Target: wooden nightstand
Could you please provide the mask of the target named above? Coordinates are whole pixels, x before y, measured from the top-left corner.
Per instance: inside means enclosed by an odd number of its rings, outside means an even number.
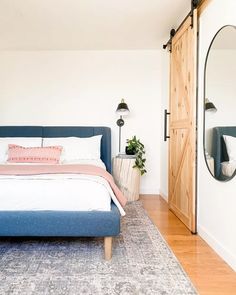
[[[114,158],[113,159],[113,176],[116,183],[127,199],[129,201],[134,201],[139,199],[140,183],[140,173],[139,169],[133,167],[135,163],[135,158],[127,157],[123,158],[118,156]]]

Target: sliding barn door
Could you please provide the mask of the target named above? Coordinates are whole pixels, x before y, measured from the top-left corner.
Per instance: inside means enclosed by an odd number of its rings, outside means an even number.
[[[193,26],[191,16],[185,21],[172,40],[171,62],[170,73],[170,128],[169,133],[170,137],[169,144],[169,208],[194,234],[196,231],[195,212],[196,208],[195,204],[196,194],[196,99],[197,45],[197,10],[194,11]]]

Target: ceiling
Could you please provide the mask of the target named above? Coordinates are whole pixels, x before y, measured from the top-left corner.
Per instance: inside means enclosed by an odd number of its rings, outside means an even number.
[[[0,0],[0,50],[116,50],[139,49],[160,49],[165,41],[169,38],[169,32],[172,27],[175,29],[190,9],[191,0]]]

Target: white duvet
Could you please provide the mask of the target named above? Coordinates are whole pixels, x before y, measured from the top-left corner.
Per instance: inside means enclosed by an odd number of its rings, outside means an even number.
[[[221,165],[222,170],[222,174],[228,177],[231,177],[235,171],[236,169],[236,161],[231,161],[227,162],[222,162]]]
[[[106,180],[99,176],[94,176],[79,174],[46,174],[44,175],[22,176],[0,176],[0,211],[26,211],[43,210],[66,211],[111,211],[111,198],[117,206],[122,216],[126,214],[117,200],[110,186]]]

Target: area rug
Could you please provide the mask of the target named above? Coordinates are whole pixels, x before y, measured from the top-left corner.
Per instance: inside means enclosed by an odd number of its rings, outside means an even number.
[[[97,238],[47,239],[20,240],[16,239],[0,240],[0,294],[19,294],[23,295],[38,294],[53,294],[120,295],[186,295],[197,294],[189,279],[162,237],[146,214],[140,202],[134,202],[126,206],[127,215],[122,219],[122,231],[119,237],[114,239],[112,260],[108,262],[103,260],[103,239]]]

